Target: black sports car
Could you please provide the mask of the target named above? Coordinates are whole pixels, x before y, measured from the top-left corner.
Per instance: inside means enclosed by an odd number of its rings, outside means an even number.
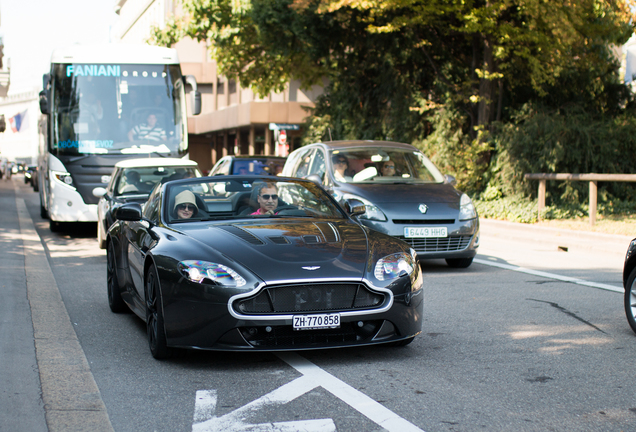
[[[113,312],[122,312],[129,308],[146,322],[150,349],[155,358],[168,358],[176,348],[243,351],[256,350],[291,350],[387,343],[406,345],[422,330],[423,279],[414,251],[405,242],[367,228],[355,220],[365,207],[345,204],[346,210],[318,185],[308,180],[263,176],[216,176],[172,181],[155,186],[143,208],[139,203],[125,203],[115,211],[117,220],[107,232],[107,270],[109,306]]]

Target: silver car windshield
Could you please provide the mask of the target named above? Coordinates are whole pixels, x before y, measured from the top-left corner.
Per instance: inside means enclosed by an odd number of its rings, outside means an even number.
[[[203,177],[189,181],[170,182],[167,186],[163,201],[164,217],[171,223],[176,223],[206,220],[222,220],[248,218],[330,218],[343,219],[347,217],[331,197],[313,182],[302,180],[277,180],[270,178],[262,178],[236,176],[229,180],[218,177]]]
[[[444,183],[444,176],[437,168],[425,155],[418,151],[412,151],[387,147],[383,148],[376,147],[343,149],[332,151],[331,156],[333,175],[336,181],[352,183],[393,183],[397,182],[420,183]]]

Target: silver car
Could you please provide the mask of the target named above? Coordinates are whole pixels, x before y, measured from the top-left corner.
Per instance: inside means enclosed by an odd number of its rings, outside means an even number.
[[[442,174],[430,160],[414,146],[402,143],[382,141],[335,141],[308,145],[294,151],[288,157],[283,170],[283,175],[311,179],[325,187],[345,208],[352,208],[361,204],[365,204],[366,212],[357,218],[362,224],[405,241],[417,252],[419,260],[443,258],[450,267],[463,268],[470,266],[479,246],[479,221],[477,212],[470,198],[455,188],[455,179],[451,176]]]

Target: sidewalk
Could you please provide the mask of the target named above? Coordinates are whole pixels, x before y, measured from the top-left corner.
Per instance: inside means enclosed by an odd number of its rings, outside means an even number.
[[[555,250],[566,247],[568,251],[574,251],[580,249],[590,250],[600,253],[610,253],[624,256],[631,241],[634,237],[621,235],[607,234],[592,232],[544,227],[527,224],[502,221],[480,218],[480,229],[482,238],[495,237],[506,240],[517,240],[538,242]]]

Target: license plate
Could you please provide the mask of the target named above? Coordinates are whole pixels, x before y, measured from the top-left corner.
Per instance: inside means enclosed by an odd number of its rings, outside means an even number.
[[[336,328],[340,328],[340,315],[338,312],[333,314],[323,314],[301,315],[297,315],[293,316],[293,330],[310,330],[315,329]]]
[[[447,231],[447,227],[404,227],[404,236],[407,238],[444,238],[448,236]]]

